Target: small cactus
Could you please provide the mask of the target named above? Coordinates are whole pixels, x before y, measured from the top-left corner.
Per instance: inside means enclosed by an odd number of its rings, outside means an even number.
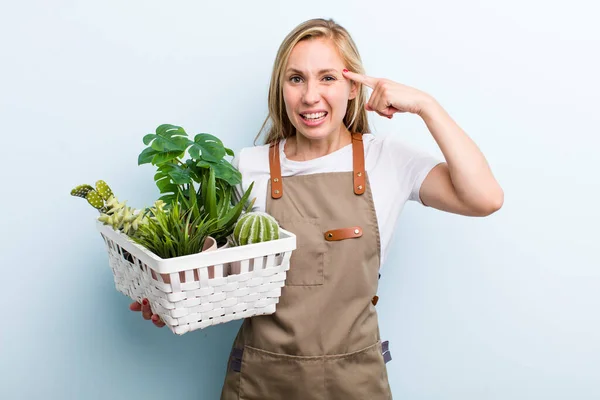
[[[127,206],[125,202],[119,202],[108,185],[102,180],[96,181],[96,188],[86,184],[78,186],[71,190],[71,195],[87,199],[88,203],[98,210],[101,214],[98,218],[99,221],[111,226],[117,231],[121,231],[129,236],[133,235],[140,225],[145,223],[146,213],[138,211],[132,208]]]
[[[85,198],[89,192],[95,190],[92,186],[85,184],[77,186],[73,189],[72,189],[70,194],[74,196]]]
[[[279,239],[279,227],[277,221],[269,214],[262,212],[249,212],[240,217],[236,224],[233,234],[234,243],[239,246]]]
[[[107,200],[112,197],[113,197],[113,193],[110,187],[102,180],[100,180],[96,182],[96,191],[99,193],[103,200]]]
[[[86,198],[89,204],[93,206],[95,208],[99,210],[101,210],[104,206],[104,201],[97,191],[93,190],[87,193]]]

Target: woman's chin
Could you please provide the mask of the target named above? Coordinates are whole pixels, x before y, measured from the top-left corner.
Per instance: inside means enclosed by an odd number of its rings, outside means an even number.
[[[307,126],[303,124],[300,120],[297,127],[296,125],[296,132],[306,138],[310,140],[319,140],[324,139],[336,134],[341,130],[338,129],[331,129],[331,125],[329,123],[323,124],[316,126]]]

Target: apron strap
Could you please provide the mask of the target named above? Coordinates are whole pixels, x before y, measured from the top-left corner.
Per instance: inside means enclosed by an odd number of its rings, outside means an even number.
[[[353,163],[353,167],[354,193],[357,195],[362,195],[365,191],[365,170],[364,151],[364,147],[362,138],[362,134],[358,133],[353,133],[352,136]]]
[[[283,194],[283,189],[282,182],[280,161],[279,152],[279,141],[270,145],[269,152],[270,180],[271,178],[271,194],[272,198],[277,199],[281,198]]]
[[[361,133],[352,133],[352,139],[353,165],[353,178],[354,192],[356,195],[360,195],[364,194],[366,185],[365,174],[364,147]],[[272,198],[277,199],[281,198],[283,194],[283,190],[279,152],[279,140],[278,142],[271,144],[269,148],[269,161],[271,185],[271,194]]]

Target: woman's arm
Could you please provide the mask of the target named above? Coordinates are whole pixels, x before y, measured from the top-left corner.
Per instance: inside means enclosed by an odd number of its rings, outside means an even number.
[[[504,195],[502,189],[494,177],[484,156],[477,146],[436,100],[428,96],[424,101],[419,113],[442,152],[446,162],[434,167],[423,182],[419,193],[422,201],[425,205],[441,210],[463,215],[476,216],[488,216],[502,207]]]
[[[433,97],[417,89],[385,79],[371,77],[343,70],[344,77],[372,88],[373,91],[365,107],[369,111],[373,111],[380,115],[391,119],[395,113],[413,113],[421,116],[445,157],[446,163],[442,163],[433,168],[423,182],[419,193],[421,200],[425,205],[448,212],[472,216],[486,216],[496,211],[502,206],[504,196],[503,191],[493,176],[484,156],[475,144]]]

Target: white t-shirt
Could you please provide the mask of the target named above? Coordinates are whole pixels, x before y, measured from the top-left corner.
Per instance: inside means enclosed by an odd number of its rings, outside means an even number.
[[[365,157],[365,166],[370,184],[379,228],[381,245],[380,264],[383,264],[389,248],[397,221],[405,204],[409,200],[421,202],[419,191],[422,183],[431,169],[441,162],[437,158],[409,146],[390,135],[381,137],[370,134],[363,134]],[[237,188],[238,196],[245,191],[253,181],[254,185],[250,198],[256,198],[253,208],[254,211],[265,211],[268,185],[270,174],[268,155],[269,145],[242,148],[232,162],[242,174],[242,187]],[[351,144],[325,156],[306,161],[295,161],[287,159],[283,152],[285,140],[280,143],[280,157],[282,177],[320,173],[353,171],[352,148]]]

